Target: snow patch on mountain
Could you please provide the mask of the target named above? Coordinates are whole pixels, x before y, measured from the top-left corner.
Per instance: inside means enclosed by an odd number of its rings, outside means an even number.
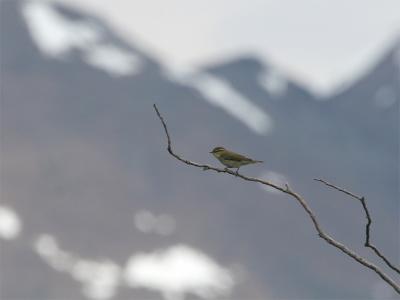
[[[114,76],[126,76],[136,74],[141,70],[142,63],[139,57],[135,54],[108,41],[102,29],[91,21],[80,21],[68,19],[59,12],[49,3],[42,1],[27,1],[22,7],[22,12],[28,25],[28,28],[34,41],[43,54],[51,58],[62,59],[67,59],[70,52],[75,49],[80,50],[82,54],[83,60],[92,66],[100,69]]]
[[[140,287],[158,291],[163,295],[164,299],[173,300],[184,299],[185,294],[192,294],[203,299],[207,299],[229,295],[234,285],[233,277],[230,271],[222,267],[205,254],[197,250],[186,245],[176,245],[169,248],[151,253],[141,253],[134,255],[129,259],[125,272],[125,276],[127,283],[133,287]]]
[[[186,70],[172,66],[168,66],[164,71],[166,76],[173,80],[185,85],[189,86],[199,91],[206,100],[213,105],[221,108],[226,112],[243,123],[252,131],[260,135],[266,135],[270,133],[273,127],[273,121],[269,114],[235,89],[229,82],[218,77],[207,73],[197,72],[190,69]]]
[[[106,45],[98,45],[88,52],[84,58],[87,63],[95,67],[106,70],[111,74],[117,76],[126,76],[138,73],[141,68],[141,62],[137,55],[133,55],[123,50],[110,44]]]
[[[281,72],[273,68],[268,68],[268,69],[260,73],[257,79],[259,84],[271,95],[273,99],[277,99],[283,96],[287,90],[288,84],[287,80],[286,79]]]
[[[229,82],[208,74],[199,74],[194,77],[192,82],[209,102],[214,105],[222,108],[227,112],[245,124],[252,130],[258,134],[263,135],[267,134],[272,128],[272,120],[270,116],[244,96],[234,89],[234,88]]]
[[[41,51],[46,55],[56,58],[65,55],[73,48],[84,48],[100,39],[98,30],[93,24],[86,22],[71,21],[65,18],[59,13],[48,3],[35,1],[28,1],[22,7],[22,11],[28,25],[28,28],[34,40]]]

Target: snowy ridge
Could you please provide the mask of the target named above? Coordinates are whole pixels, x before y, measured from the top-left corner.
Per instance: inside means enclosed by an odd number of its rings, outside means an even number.
[[[268,114],[243,95],[236,91],[232,85],[226,81],[208,74],[197,74],[193,78],[191,82],[205,97],[211,104],[223,108],[228,113],[236,118],[243,123],[250,129],[256,133],[261,135],[265,135],[271,131],[272,127],[272,119]]]
[[[66,60],[70,52],[75,49],[80,50],[82,60],[92,66],[104,71],[113,76],[127,76],[136,74],[141,71],[143,62],[137,55],[108,41],[102,29],[91,21],[79,20],[71,20],[64,16],[48,2],[34,0],[25,3],[22,8],[22,12],[28,25],[29,30],[34,41],[43,54],[49,58]],[[172,79],[193,87],[199,91],[210,103],[223,109],[229,114],[240,121],[256,134],[267,135],[272,129],[272,119],[268,114],[237,91],[227,82],[217,77],[204,73],[186,73],[168,72],[173,75]],[[277,96],[285,91],[284,80],[270,73],[263,82],[267,90]]]
[[[261,73],[258,77],[258,83],[271,95],[273,99],[277,99],[281,97],[286,93],[288,85],[287,79],[285,78],[281,72],[276,69],[272,68],[269,68],[268,70]]]
[[[121,48],[107,41],[101,28],[89,21],[77,21],[69,20],[60,13],[49,3],[41,1],[30,1],[25,3],[22,8],[22,12],[34,41],[43,54],[53,59],[67,59],[70,51],[74,49],[79,49],[82,53],[82,59],[91,66],[98,68],[108,73],[113,76],[125,76],[137,74],[141,69],[142,63],[139,57],[130,51]]]
[[[238,91],[227,81],[211,74],[202,72],[198,72],[191,70],[183,70],[171,65],[166,67],[164,71],[166,76],[172,80],[180,82],[182,84],[190,86],[200,92],[207,101],[213,105],[221,108],[226,112],[244,124],[253,132],[260,135],[268,135],[271,131],[273,127],[273,121],[269,114],[262,109],[245,96]]]

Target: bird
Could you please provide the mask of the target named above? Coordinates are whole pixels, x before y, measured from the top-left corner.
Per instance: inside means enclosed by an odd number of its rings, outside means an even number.
[[[244,165],[259,163],[263,163],[263,161],[255,160],[252,159],[245,156],[226,149],[224,147],[218,146],[213,149],[210,153],[216,157],[220,162],[228,168],[236,168],[236,174],[238,174],[239,168]]]

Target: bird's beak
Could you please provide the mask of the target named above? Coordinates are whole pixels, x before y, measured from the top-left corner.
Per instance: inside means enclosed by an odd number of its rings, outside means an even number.
[[[213,153],[211,150],[209,153]]]

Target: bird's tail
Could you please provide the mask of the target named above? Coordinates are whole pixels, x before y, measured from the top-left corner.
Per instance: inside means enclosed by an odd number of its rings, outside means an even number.
[[[263,163],[263,161],[255,160],[251,161],[254,163]]]

